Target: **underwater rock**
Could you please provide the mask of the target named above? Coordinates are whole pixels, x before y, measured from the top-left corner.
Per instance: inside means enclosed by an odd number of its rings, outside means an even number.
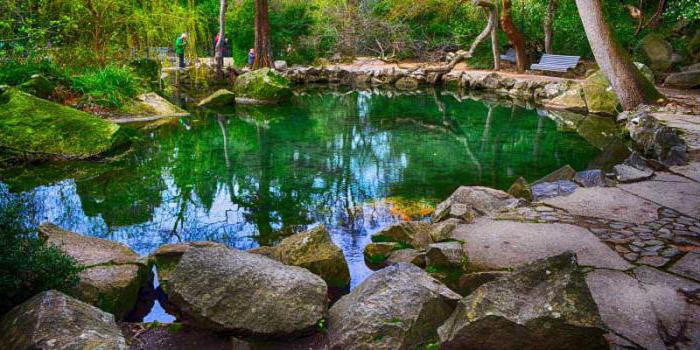
[[[608,345],[603,336],[606,333],[595,303],[573,253],[568,252],[563,254],[527,264],[516,269],[512,274],[482,285],[460,301],[452,315],[438,330],[441,349],[607,349]]]
[[[75,259],[79,263],[86,268],[78,274],[80,280],[76,288],[76,297],[105,311],[114,314],[117,319],[122,319],[136,307],[141,288],[148,286],[152,277],[146,264],[141,261],[138,255],[126,246],[120,243],[95,237],[83,236],[60,228],[50,224],[42,224],[39,229],[39,236],[49,245],[53,245]]]
[[[436,329],[451,313],[460,296],[414,265],[403,263],[399,263],[380,270],[369,277],[347,295],[341,298],[329,311],[328,324],[329,349],[413,349],[433,341],[436,337]]]
[[[263,337],[279,337],[301,334],[313,329],[324,316],[327,308],[327,285],[321,278],[303,268],[285,265],[275,260],[259,255],[233,249],[211,246],[213,247],[192,247],[187,250],[173,272],[169,284],[169,301],[178,308],[185,322],[190,323],[198,327],[225,333]]]
[[[4,349],[46,349],[61,350],[84,349],[119,350],[129,349],[124,338],[112,315],[97,308],[54,290],[50,290],[38,294],[6,313],[0,320],[0,343]]]

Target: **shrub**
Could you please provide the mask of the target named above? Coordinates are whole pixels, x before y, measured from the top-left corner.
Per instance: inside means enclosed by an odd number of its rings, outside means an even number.
[[[48,60],[33,60],[21,61],[12,59],[7,61],[0,61],[0,85],[5,84],[15,86],[23,83],[30,79],[33,74],[40,74],[50,80],[61,83],[65,83],[69,80],[67,71]]]
[[[70,292],[78,281],[78,274],[82,269],[75,260],[54,247],[45,245],[38,237],[36,228],[23,222],[23,218],[28,217],[29,210],[17,200],[10,200],[0,203],[0,314],[4,313],[38,293],[52,289]]]
[[[77,91],[81,92],[86,100],[104,107],[113,108],[119,108],[123,106],[126,101],[135,96],[141,91],[140,81],[131,70],[125,67],[109,66],[104,68],[90,71],[72,78],[72,88]]]

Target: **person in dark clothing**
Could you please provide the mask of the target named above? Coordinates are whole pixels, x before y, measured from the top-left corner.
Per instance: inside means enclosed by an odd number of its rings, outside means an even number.
[[[255,60],[255,52],[253,48],[252,47],[249,51],[248,56],[248,65],[251,66],[252,66]]]

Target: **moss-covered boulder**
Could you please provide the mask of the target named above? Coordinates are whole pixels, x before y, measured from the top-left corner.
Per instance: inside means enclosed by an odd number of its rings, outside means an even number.
[[[289,81],[273,69],[264,68],[243,74],[236,79],[234,90],[235,95],[253,100],[265,102],[280,102],[289,99],[292,94]]]
[[[615,92],[612,88],[608,80],[600,69],[587,77],[583,83],[583,91],[589,114],[590,113],[606,115],[616,115],[618,110],[619,101]],[[654,76],[652,70],[642,63],[634,62],[635,65],[645,78],[654,84]]]
[[[350,275],[348,266],[342,251],[338,246],[334,244],[328,232],[325,227],[321,225],[311,230],[293,235],[282,240],[274,249],[272,257],[288,265],[299,266],[305,268],[324,279],[329,287],[342,288],[348,288],[350,283]]]
[[[198,103],[198,107],[211,108],[219,108],[224,107],[231,106],[235,105],[235,94],[228,90],[224,89],[220,89],[215,92],[209,96],[205,98]]]
[[[516,198],[521,198],[531,202],[532,199],[532,192],[530,187],[526,179],[520,176],[510,187],[507,192],[511,195]]]
[[[672,64],[672,60],[673,50],[671,46],[660,33],[650,33],[643,38],[640,43],[641,52],[650,64],[652,69],[659,71],[663,71],[669,69]]]
[[[399,249],[399,244],[395,242],[378,242],[376,243],[370,243],[366,245],[364,251],[364,255],[365,261],[370,268],[378,268],[382,266],[386,261],[390,254],[395,250]]]
[[[583,96],[583,90],[581,86],[576,84],[570,87],[570,88],[554,98],[546,102],[546,106],[552,108],[568,110],[578,112],[585,112],[587,109],[586,102]]]
[[[120,320],[136,307],[140,289],[145,286],[149,285],[150,274],[146,264],[142,262],[137,254],[123,244],[94,237],[83,236],[60,228],[54,225],[45,224],[40,226],[39,235],[45,242],[58,248],[73,258],[86,268],[79,275],[80,280],[76,289],[76,297],[81,300],[113,314]]]
[[[30,95],[16,89],[8,88],[0,99],[6,101],[0,105],[0,152],[7,153],[13,158],[50,159],[82,159],[91,158],[107,154],[117,146],[126,143],[128,139],[118,125],[89,114]]]
[[[193,242],[168,244],[161,246],[150,254],[148,257],[148,266],[155,266],[158,274],[159,286],[161,290],[167,294],[169,283],[172,273],[186,251],[194,247],[220,247],[225,248],[225,244],[207,241],[203,241],[199,242]]]
[[[36,74],[31,76],[29,80],[19,86],[20,89],[32,95],[46,99],[52,95],[56,87],[56,84],[40,74]]]

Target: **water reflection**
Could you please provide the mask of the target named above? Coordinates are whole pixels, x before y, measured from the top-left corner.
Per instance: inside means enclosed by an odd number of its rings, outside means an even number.
[[[157,127],[141,129],[142,140],[131,153],[112,163],[92,163],[78,162],[42,165],[13,169],[2,174],[0,189],[5,195],[23,193],[37,206],[35,221],[49,221],[70,230],[124,242],[141,254],[147,254],[163,243],[212,239],[242,249],[274,244],[284,236],[318,223],[327,225],[351,264],[352,284],[356,285],[369,273],[362,260],[362,250],[372,232],[399,220],[380,199],[396,196],[408,199],[437,201],[446,197],[459,185],[483,185],[506,189],[519,175],[531,181],[567,163],[582,170],[602,152],[583,137],[533,110],[490,102],[456,99],[433,91],[416,95],[398,96],[369,91],[336,93],[308,91],[294,97],[291,103],[279,106],[240,107],[227,113],[194,112],[194,117]]]

